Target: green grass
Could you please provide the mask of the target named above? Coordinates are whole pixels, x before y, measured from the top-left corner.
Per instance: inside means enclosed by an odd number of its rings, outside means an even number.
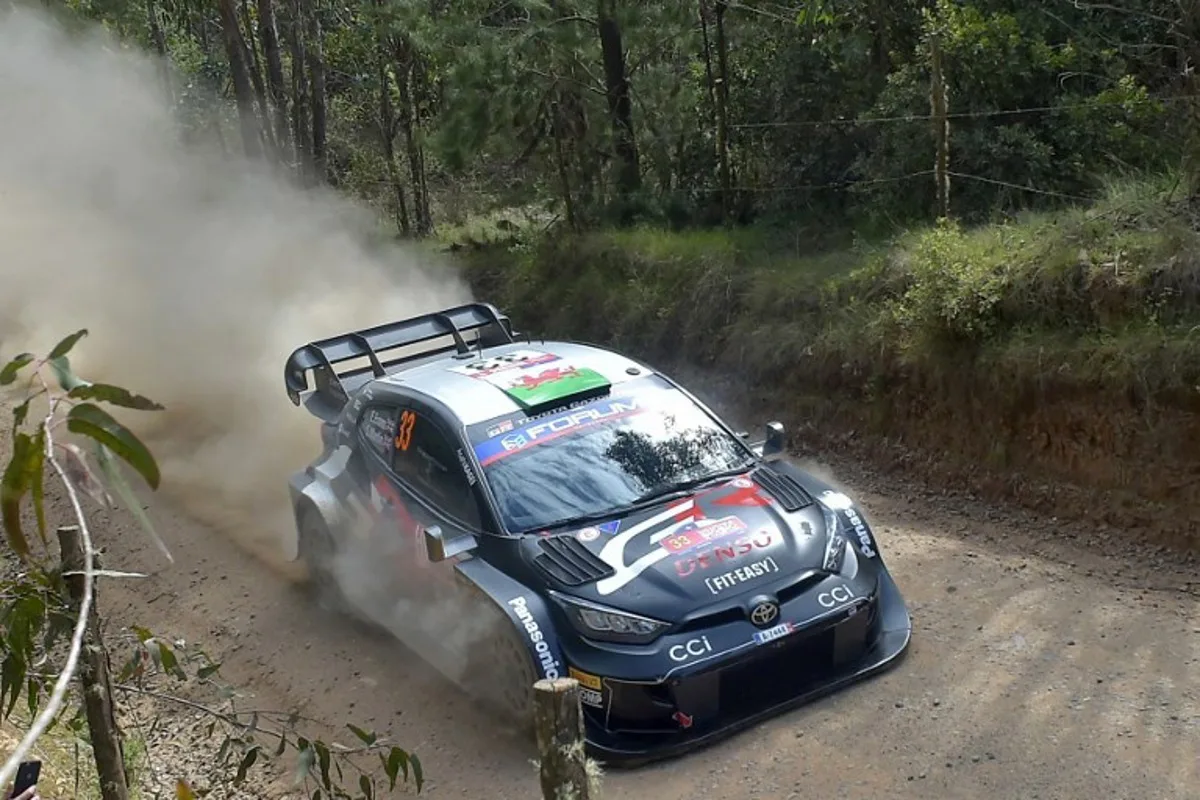
[[[1025,216],[973,229],[946,223],[906,232],[893,239],[822,252],[809,251],[804,235],[760,228],[674,232],[649,228],[542,237],[533,227],[509,229],[503,246],[483,243],[469,251],[470,274],[479,294],[513,311],[520,325],[540,333],[603,341],[651,358],[686,360],[733,369],[755,381],[786,385],[801,370],[809,381],[862,397],[876,391],[881,381],[975,379],[1018,398],[1022,381],[1190,399],[1200,378],[1195,355],[1200,355],[1200,238],[1193,213],[1174,190],[1173,176],[1111,182],[1106,198],[1093,206]]]

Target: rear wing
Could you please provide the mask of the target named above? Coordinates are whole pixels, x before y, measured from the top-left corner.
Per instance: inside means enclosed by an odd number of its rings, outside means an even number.
[[[294,405],[300,405],[302,394],[309,391],[308,371],[314,372],[314,400],[326,409],[310,408],[317,416],[326,417],[320,411],[339,411],[348,398],[348,392],[369,380],[395,373],[405,364],[450,352],[469,354],[473,345],[483,347],[516,342],[511,320],[490,303],[472,303],[359,331],[349,332],[307,344],[294,351],[286,362],[284,378],[288,396]],[[447,337],[453,339],[453,343],[420,348],[414,346]],[[406,347],[412,349],[385,361],[380,353]],[[337,370],[336,365],[364,359],[370,363]],[[463,334],[477,331],[470,345]]]

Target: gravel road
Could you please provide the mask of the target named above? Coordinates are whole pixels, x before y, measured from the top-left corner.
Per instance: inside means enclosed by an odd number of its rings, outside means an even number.
[[[886,557],[912,607],[916,630],[910,655],[896,670],[690,756],[634,772],[613,771],[603,778],[606,797],[700,798],[1021,798],[1200,798],[1200,591],[1194,561],[1135,545],[1132,533],[1075,526],[983,504],[963,495],[900,483],[849,463],[834,463],[831,476],[861,500],[876,528]],[[108,567],[153,572],[147,581],[106,582],[100,602],[113,624],[136,623],[201,644],[225,664],[224,674],[254,693],[259,707],[296,708],[339,727],[347,721],[374,728],[421,755],[430,797],[529,798],[537,795],[530,750],[492,732],[486,717],[402,646],[313,608],[286,578],[170,506],[158,503],[154,515],[178,562],[167,566],[138,530],[121,518],[111,519],[102,535]]]

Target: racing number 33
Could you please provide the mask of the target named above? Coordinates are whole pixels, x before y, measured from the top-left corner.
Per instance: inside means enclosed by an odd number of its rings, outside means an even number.
[[[416,421],[416,414],[410,410],[404,410],[401,416],[400,423],[396,438],[396,447],[402,451],[406,451],[409,447],[411,442],[413,429]]]

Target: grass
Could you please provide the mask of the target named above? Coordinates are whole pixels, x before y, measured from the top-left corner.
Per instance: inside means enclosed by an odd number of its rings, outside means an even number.
[[[973,363],[978,376],[996,375],[1118,391],[1131,387],[1162,397],[1184,394],[1200,381],[1195,364],[1200,307],[1200,240],[1191,209],[1172,194],[1173,177],[1113,181],[1104,200],[1092,206],[1025,216],[969,230],[950,223],[905,232],[891,240],[818,253],[806,252],[803,238],[757,228],[674,232],[649,228],[552,237],[539,236],[533,228],[507,227],[503,246],[474,230],[467,258],[478,293],[512,310],[522,324],[543,333],[604,341],[645,355],[727,366],[761,381],[800,365],[827,384],[864,390],[881,378],[915,370],[932,375]]]

